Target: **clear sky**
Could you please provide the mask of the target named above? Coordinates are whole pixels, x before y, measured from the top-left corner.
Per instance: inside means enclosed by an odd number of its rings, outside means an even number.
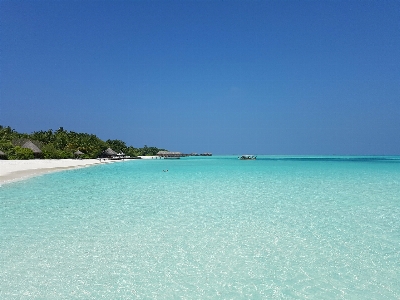
[[[36,1],[0,0],[0,125],[9,126],[20,132],[63,128],[70,131],[93,133],[103,139],[120,139],[135,147],[154,146],[172,151],[227,154],[400,154],[400,1],[319,1]]]

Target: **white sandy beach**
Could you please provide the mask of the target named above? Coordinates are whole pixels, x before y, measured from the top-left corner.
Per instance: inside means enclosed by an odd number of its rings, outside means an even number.
[[[86,159],[82,160],[72,159],[41,159],[39,160],[0,160],[0,185],[2,184],[24,179],[46,173],[63,170],[75,168],[84,167],[92,165],[104,163],[104,159],[102,162],[98,159]]]

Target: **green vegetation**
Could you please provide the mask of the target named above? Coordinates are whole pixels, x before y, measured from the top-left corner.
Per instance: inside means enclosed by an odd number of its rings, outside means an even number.
[[[32,159],[34,158],[34,154],[32,150],[25,148],[19,147],[21,146],[17,146],[15,147],[10,149],[7,156],[8,159],[12,159],[23,160]]]
[[[0,150],[5,153],[7,159],[30,159],[35,158],[35,153],[30,149],[20,147],[26,142],[30,141],[41,150],[41,154],[36,156],[47,159],[51,159],[74,158],[74,153],[78,150],[82,152],[81,158],[96,158],[100,156],[106,148],[110,148],[119,153],[123,152],[124,154],[132,157],[143,156],[156,155],[158,151],[166,150],[153,147],[149,147],[146,145],[142,148],[136,148],[132,146],[127,146],[126,143],[120,140],[109,140],[103,141],[93,134],[81,133],[77,133],[72,131],[68,131],[61,127],[55,131],[51,130],[34,132],[30,134],[16,132],[15,130],[8,126],[4,127],[0,125]]]

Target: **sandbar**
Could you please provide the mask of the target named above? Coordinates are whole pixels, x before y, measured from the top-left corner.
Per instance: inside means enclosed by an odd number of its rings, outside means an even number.
[[[25,179],[47,173],[52,172],[75,168],[84,167],[95,165],[107,162],[112,162],[108,160],[90,159],[36,159],[32,160],[0,160],[0,185],[16,181]]]

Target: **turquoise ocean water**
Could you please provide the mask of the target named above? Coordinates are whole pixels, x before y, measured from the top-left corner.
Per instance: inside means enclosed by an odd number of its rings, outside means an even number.
[[[400,157],[295,157],[261,156],[255,161],[241,161],[234,156],[204,158],[190,157],[177,160],[135,160],[49,174],[0,187],[0,299],[400,299]]]

